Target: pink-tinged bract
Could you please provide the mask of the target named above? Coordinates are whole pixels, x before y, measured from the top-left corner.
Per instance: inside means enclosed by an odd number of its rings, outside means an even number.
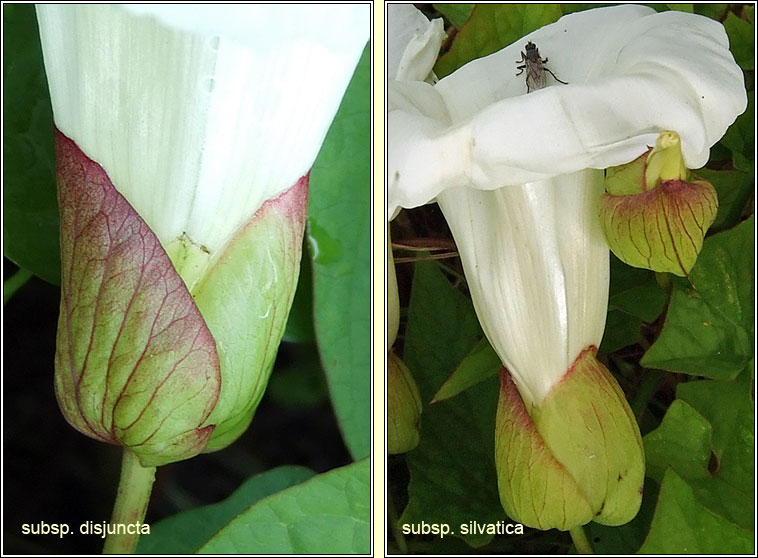
[[[67,420],[78,430],[96,439],[125,446],[135,453],[143,466],[155,466],[191,457],[203,450],[215,426],[205,423],[218,399],[221,383],[216,344],[185,285],[155,235],[114,186],[102,167],[87,157],[74,142],[56,130],[57,179],[61,226],[61,303],[55,362],[55,388],[59,405]]]

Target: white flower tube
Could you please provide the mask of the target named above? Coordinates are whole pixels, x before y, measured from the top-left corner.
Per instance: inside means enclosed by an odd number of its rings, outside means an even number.
[[[595,211],[596,203],[603,190],[603,177],[600,171],[587,170],[543,181],[526,184],[519,188],[503,188],[489,191],[461,188],[450,189],[439,196],[438,201],[454,234],[478,317],[485,333],[511,375],[528,409],[539,404],[570,367],[582,350],[590,345],[599,346],[603,334],[607,310],[609,279],[609,255]]]
[[[37,8],[54,117],[57,128],[103,168],[119,190],[166,245],[184,233],[213,252],[267,200],[277,197],[310,170],[368,38],[368,5],[63,5],[49,4]]]

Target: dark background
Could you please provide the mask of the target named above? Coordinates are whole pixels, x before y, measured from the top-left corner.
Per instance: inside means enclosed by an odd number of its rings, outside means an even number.
[[[78,535],[80,523],[109,521],[120,473],[121,449],[89,438],[70,427],[58,408],[53,387],[55,343],[60,289],[33,276],[5,305],[3,315],[3,512],[3,553],[28,554],[66,554],[101,553],[104,540],[96,536]],[[269,386],[250,428],[241,438],[224,450],[158,468],[146,520],[149,525],[180,511],[222,500],[230,494],[248,477],[281,465],[302,465],[320,473],[351,462],[328,399],[328,392],[316,349],[312,343],[282,343]],[[21,525],[42,523],[67,523],[73,532],[62,539],[53,535],[21,535]],[[4,280],[16,272],[16,266],[5,259]]]

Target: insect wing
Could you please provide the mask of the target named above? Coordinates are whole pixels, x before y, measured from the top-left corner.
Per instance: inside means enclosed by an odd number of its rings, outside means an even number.
[[[526,84],[529,92],[546,87],[547,82],[545,73],[541,63],[537,62],[538,63],[527,63],[527,69]]]

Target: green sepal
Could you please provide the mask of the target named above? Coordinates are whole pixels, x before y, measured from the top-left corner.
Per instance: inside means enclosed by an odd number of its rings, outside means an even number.
[[[561,380],[529,415],[507,371],[501,369],[501,393],[498,408],[495,439],[496,464],[501,502],[507,514],[513,519],[533,528],[568,530],[593,520],[604,525],[619,525],[630,521],[640,508],[644,474],[644,459],[642,442],[637,424],[622,391],[610,373],[596,358],[596,347],[589,347],[583,351]]]
[[[692,268],[702,247],[704,236],[717,216],[718,202],[716,191],[708,181],[690,174],[684,163],[679,135],[671,130],[659,133],[655,146],[630,163],[606,170],[605,187],[607,192],[599,200],[599,211],[603,232],[610,249],[619,259],[632,266],[660,272],[668,272],[685,277]]]
[[[250,423],[267,385],[293,300],[298,278],[308,194],[308,178],[307,174],[278,198],[267,201],[255,214],[214,257],[204,275],[192,286],[191,293],[217,344],[221,374],[221,391],[216,405],[206,423],[216,427],[204,451],[215,451],[227,446],[243,433]]]
[[[668,272],[685,277],[694,265],[703,243],[706,232],[716,217],[718,204],[716,192],[710,183],[693,176],[690,182],[679,180],[662,181],[657,188],[633,195],[619,196],[606,193],[600,198],[600,215],[602,228],[610,249],[620,259],[631,266],[648,269],[658,272]]]
[[[388,354],[387,405],[387,433],[388,453],[393,454],[408,452],[415,448],[419,442],[420,417],[422,410],[421,397],[417,386],[410,372],[401,359],[390,350]]]
[[[193,457],[203,449],[215,427],[206,421],[219,396],[220,378],[216,345],[188,291],[153,232],[117,190],[101,166],[87,157],[74,142],[56,130],[55,134],[61,233],[61,300],[55,360],[55,390],[59,405],[69,423],[83,433],[98,440],[125,446],[135,454],[143,467],[156,466]]]
[[[632,520],[640,508],[644,477],[644,453],[639,427],[622,390],[613,376],[596,358],[597,348],[591,347],[582,352],[562,379],[554,386],[545,399],[533,412],[534,423],[554,456],[567,469],[591,504],[594,521],[606,525],[620,525]]]
[[[590,522],[594,514],[589,502],[574,479],[564,466],[557,461],[537,430],[509,373],[504,367],[500,370],[501,387],[496,418],[495,443],[495,459],[500,499],[507,516],[529,527],[544,530],[555,528],[564,531]]]
[[[622,196],[639,194],[647,190],[645,183],[645,174],[647,158],[652,149],[650,149],[634,160],[629,163],[619,166],[606,169],[605,176],[605,187],[607,192],[612,195],[618,196]]]

